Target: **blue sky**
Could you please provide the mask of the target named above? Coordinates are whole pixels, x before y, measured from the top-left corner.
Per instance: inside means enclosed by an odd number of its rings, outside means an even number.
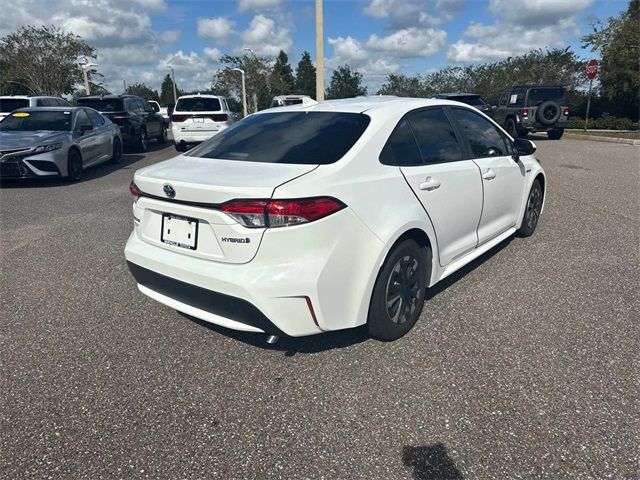
[[[123,79],[128,83],[144,81],[157,89],[170,63],[174,66],[178,85],[185,89],[206,88],[213,73],[221,66],[218,60],[222,53],[243,54],[243,47],[251,47],[258,55],[275,56],[281,48],[287,52],[294,67],[305,49],[315,58],[315,2],[310,0],[22,0],[3,5],[3,16],[0,20],[0,35],[6,34],[27,23],[52,23],[81,36],[97,49],[99,69],[111,91],[119,92]],[[580,37],[590,31],[589,23],[596,18],[604,19],[626,9],[627,1],[620,0],[324,0],[325,60],[327,82],[333,68],[346,63],[362,72],[370,89],[376,89],[390,73],[426,73],[445,66],[497,60],[536,48],[570,46],[586,59],[594,55],[580,48]]]

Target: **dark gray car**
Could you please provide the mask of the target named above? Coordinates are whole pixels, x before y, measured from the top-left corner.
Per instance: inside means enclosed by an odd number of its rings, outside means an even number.
[[[119,164],[122,154],[122,140],[119,127],[93,109],[81,107],[50,107],[48,108],[29,108],[16,110],[0,122],[0,178],[56,177],[68,177],[73,180],[79,180],[84,169],[109,160]]]

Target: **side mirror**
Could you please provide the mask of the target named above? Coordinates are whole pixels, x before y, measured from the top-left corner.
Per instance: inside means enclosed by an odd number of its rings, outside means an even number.
[[[525,156],[532,155],[536,150],[536,145],[531,141],[527,139],[521,138],[516,138],[513,143],[514,155],[513,155],[516,160],[521,156]]]

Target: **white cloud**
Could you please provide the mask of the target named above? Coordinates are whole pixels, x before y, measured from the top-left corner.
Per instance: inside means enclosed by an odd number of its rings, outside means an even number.
[[[208,59],[214,62],[218,62],[222,56],[223,52],[216,48],[212,48],[206,47],[203,51],[204,56]]]
[[[369,51],[359,40],[349,37],[328,38],[328,42],[333,48],[334,55],[330,58],[326,60],[325,65],[328,71],[335,69],[341,65],[347,65],[363,74],[367,82],[373,77],[383,77],[389,74],[399,71],[400,65],[392,58]]]
[[[373,50],[384,52],[400,57],[408,57],[429,56],[438,52],[446,44],[447,33],[442,30],[436,30],[432,28],[420,29],[411,26],[410,28],[399,30],[385,37],[381,37],[372,34],[367,42],[367,46]]]
[[[167,30],[162,33],[161,36],[162,41],[166,43],[175,43],[181,36],[181,31],[179,30]]]
[[[465,0],[369,0],[369,3],[364,7],[363,12],[366,15],[374,18],[383,19],[388,18],[390,21],[390,26],[392,30],[396,30],[411,27],[432,27],[452,20],[465,4]]]
[[[239,10],[244,12],[250,10],[261,10],[278,8],[284,4],[286,0],[239,0],[238,5]]]
[[[197,21],[197,30],[199,37],[208,38],[221,42],[225,42],[234,32],[235,22],[232,21],[224,17],[217,17],[215,18],[199,18]]]
[[[348,63],[358,63],[367,59],[369,55],[365,49],[361,42],[349,36],[346,37],[328,38],[328,43],[334,48],[334,56],[343,59]]]
[[[273,56],[277,56],[281,49],[289,54],[293,48],[293,42],[290,35],[290,30],[285,27],[277,27],[273,19],[261,14],[257,14],[251,21],[248,28],[241,35],[242,41],[242,45],[237,48],[239,52],[244,48],[250,48],[258,55]]]
[[[572,16],[591,5],[594,0],[491,0],[490,5],[491,12],[500,17],[506,22],[530,27],[535,26],[547,26],[555,24],[561,19]]]

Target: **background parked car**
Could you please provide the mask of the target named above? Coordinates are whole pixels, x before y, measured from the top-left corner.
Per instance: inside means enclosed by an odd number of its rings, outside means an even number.
[[[125,146],[140,152],[146,151],[149,139],[155,139],[163,145],[167,140],[166,127],[162,116],[154,111],[145,99],[141,97],[132,95],[110,95],[108,96],[93,96],[83,97],[78,100],[78,105],[92,108],[109,118],[113,122],[119,125]]]
[[[176,150],[185,152],[189,146],[201,143],[227,128],[234,122],[233,117],[225,97],[212,95],[187,95],[179,97],[171,116],[172,132]]]
[[[494,112],[494,119],[507,130],[512,137],[525,136],[529,133],[538,132],[547,132],[548,138],[554,140],[560,139],[565,129],[568,125],[570,110],[567,105],[565,87],[557,85],[522,85],[513,87],[508,91],[503,92],[499,98],[498,105]]]
[[[270,108],[277,107],[295,105],[297,104],[310,105],[317,103],[311,97],[304,95],[280,95],[274,97],[271,103]]]
[[[122,154],[122,142],[119,127],[93,109],[81,107],[43,107],[16,110],[0,122],[0,178],[53,177],[68,177],[73,180],[80,179],[84,169],[109,160],[119,164]]]
[[[479,95],[472,93],[443,93],[434,95],[433,98],[442,99],[446,99],[450,100],[457,101],[470,105],[476,108],[485,114],[491,117],[493,113],[492,107]]]
[[[154,112],[158,113],[162,116],[165,121],[165,125],[168,127],[170,120],[167,107],[161,107],[159,103],[157,101],[149,100],[151,101],[147,101],[154,111]]]
[[[71,106],[64,98],[48,96],[0,96],[0,120],[1,120],[13,111],[21,108],[34,107]]]

